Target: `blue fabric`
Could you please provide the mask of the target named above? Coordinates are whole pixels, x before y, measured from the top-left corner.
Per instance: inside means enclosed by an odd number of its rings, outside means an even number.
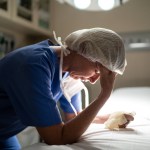
[[[49,48],[48,40],[42,42],[21,48],[14,51],[10,53],[0,60],[0,81],[1,79],[0,86],[0,140],[3,140],[15,135],[24,129],[28,126],[37,126],[44,127],[53,125],[58,124],[62,122],[58,107],[57,106],[57,101],[63,97],[63,100],[60,100],[61,105],[63,105],[62,109],[66,112],[72,113],[71,106],[64,102],[67,100],[62,96],[62,92],[60,88],[59,75],[59,61],[56,55],[53,50]],[[75,96],[73,102],[77,110],[80,110],[81,108],[79,101],[82,101],[76,99],[80,96]]]
[[[82,103],[81,98],[82,100],[81,96],[82,98],[81,93],[81,92],[77,94],[72,97],[71,102],[72,104],[75,108],[77,112],[80,112],[82,109]],[[70,103],[68,102],[64,96],[63,94],[62,96],[59,101],[60,101],[60,105],[64,112],[69,113],[74,113],[73,109],[70,107]]]
[[[21,148],[21,147],[16,136],[12,136],[14,137],[11,137],[7,139],[3,140],[0,140],[0,150],[20,150]]]

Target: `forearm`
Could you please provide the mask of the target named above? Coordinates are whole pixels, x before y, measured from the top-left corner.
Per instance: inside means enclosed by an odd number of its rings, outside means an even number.
[[[92,123],[103,124],[107,119],[108,121],[108,119],[110,115],[111,114],[105,114],[107,115],[96,116],[93,121]]]
[[[108,98],[109,97],[108,94],[103,94],[103,92],[101,92],[101,93],[97,99],[90,104],[87,108],[83,110],[80,114],[70,121],[64,124],[62,133],[62,139],[64,144],[71,143],[75,142],[86,130],[93,120],[98,112],[104,104]]]

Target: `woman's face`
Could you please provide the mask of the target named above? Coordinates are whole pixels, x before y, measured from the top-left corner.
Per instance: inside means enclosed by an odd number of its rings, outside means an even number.
[[[78,59],[78,61],[74,64],[69,72],[70,72],[70,76],[75,79],[80,79],[85,82],[89,81],[90,83],[94,84],[100,77],[99,68],[97,64],[97,63],[92,62],[87,59],[83,57],[81,58],[83,59]]]

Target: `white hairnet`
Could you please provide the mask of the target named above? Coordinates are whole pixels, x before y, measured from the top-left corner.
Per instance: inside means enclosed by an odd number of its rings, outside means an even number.
[[[121,74],[124,72],[126,64],[125,55],[125,51],[123,42],[120,36],[116,33],[114,31],[103,28],[93,28],[89,29],[84,29],[76,31],[68,35],[65,39],[65,44],[70,50],[77,51],[77,53],[94,62],[98,62],[100,63],[107,68],[112,71]]]

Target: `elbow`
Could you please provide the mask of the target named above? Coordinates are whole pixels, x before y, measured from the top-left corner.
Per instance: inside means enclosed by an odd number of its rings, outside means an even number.
[[[44,142],[48,145],[61,145],[72,144],[77,142],[78,138],[75,138],[73,131],[71,132],[66,131],[65,124],[62,128],[60,136],[56,136],[58,137],[54,140],[55,139],[51,140],[53,139],[49,140],[45,140]]]
[[[64,125],[62,129],[61,136],[62,134],[61,139],[62,146],[63,145],[76,143],[78,141],[79,137],[77,135],[76,137],[74,131],[70,130],[68,133],[68,128]]]
[[[37,130],[44,141],[47,145],[62,145],[71,144],[77,142],[77,141],[79,137],[80,136],[76,136],[80,134],[75,134],[70,127],[69,125],[69,127],[65,124],[63,124],[59,125],[61,124],[51,127],[39,128],[38,126]]]

